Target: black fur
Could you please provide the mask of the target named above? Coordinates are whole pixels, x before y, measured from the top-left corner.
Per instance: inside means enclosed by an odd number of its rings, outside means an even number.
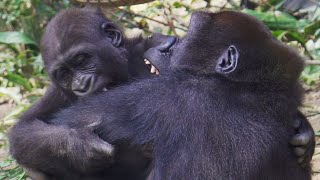
[[[50,21],[42,38],[41,49],[45,67],[52,81],[52,85],[48,89],[44,97],[20,117],[20,121],[12,128],[10,135],[10,152],[19,164],[23,165],[34,178],[39,179],[128,179],[143,178],[149,161],[147,158],[141,158],[140,152],[132,151],[126,151],[121,158],[114,155],[114,147],[103,141],[93,132],[93,128],[88,128],[73,130],[59,126],[48,125],[45,120],[50,118],[52,114],[75,103],[79,98],[99,92],[104,88],[111,88],[129,80],[151,77],[149,67],[143,63],[143,53],[150,48],[158,45],[169,37],[157,34],[151,38],[145,39],[141,37],[129,39],[125,38],[121,30],[113,23],[104,17],[100,11],[92,8],[75,9],[64,10]],[[59,70],[65,67],[78,70],[73,75],[67,74],[59,78]],[[77,54],[86,53],[91,56],[79,62]],[[93,83],[89,83],[84,79],[89,76],[95,76]],[[99,173],[108,166],[113,165],[107,173]],[[74,85],[77,76],[81,84]],[[107,30],[112,31],[116,35],[108,34]],[[44,177],[39,177],[42,171]],[[76,92],[80,88],[83,92]]]
[[[304,169],[296,163],[295,157],[287,143],[296,131],[288,119],[292,119],[297,116],[297,108],[301,103],[302,89],[297,79],[303,67],[303,60],[298,54],[272,37],[270,33],[264,25],[252,17],[241,13],[233,12],[210,13],[204,12],[195,12],[192,17],[188,33],[176,46],[171,61],[171,71],[166,75],[133,83],[86,99],[77,104],[58,113],[51,121],[52,123],[77,129],[97,124],[95,131],[99,134],[101,138],[113,144],[127,145],[131,148],[143,149],[147,146],[153,157],[151,179],[271,179],[286,179],[295,180],[311,179],[309,163]],[[222,66],[221,61],[227,62],[231,60],[237,60],[235,68],[230,71],[221,71],[218,67]],[[224,55],[231,48],[236,48],[239,56],[228,55]]]

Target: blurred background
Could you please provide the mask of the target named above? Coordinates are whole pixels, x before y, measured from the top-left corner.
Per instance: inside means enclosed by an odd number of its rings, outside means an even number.
[[[320,0],[314,0],[155,0],[99,0],[93,0],[89,2],[102,8],[104,13],[111,19],[119,24],[125,31],[128,38],[141,34],[148,35],[154,32],[182,37],[186,33],[191,13],[196,10],[206,9],[211,11],[230,10],[241,11],[254,16],[264,22],[270,29],[275,37],[281,41],[296,48],[306,59],[306,66],[300,78],[304,85],[306,94],[302,110],[308,118],[316,132],[317,146],[313,160],[314,179],[320,179],[320,70]],[[0,5],[0,180],[22,180],[27,179],[26,175],[20,167],[15,164],[8,154],[8,145],[6,134],[10,128],[14,124],[21,113],[42,96],[50,82],[43,67],[39,44],[42,33],[49,20],[59,11],[66,8],[83,5],[88,0],[1,0]]]

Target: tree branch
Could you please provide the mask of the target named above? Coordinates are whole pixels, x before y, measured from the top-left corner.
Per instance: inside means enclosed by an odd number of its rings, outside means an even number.
[[[305,63],[307,65],[320,65],[320,60],[306,60]]]
[[[170,24],[157,20],[151,18],[140,14],[137,14],[133,12],[123,9],[117,8],[119,11],[122,11],[128,14],[135,16],[141,17],[147,19],[151,21],[153,21],[166,26],[170,26]],[[187,30],[186,28],[178,27],[175,26],[175,28],[185,31],[187,31]]]

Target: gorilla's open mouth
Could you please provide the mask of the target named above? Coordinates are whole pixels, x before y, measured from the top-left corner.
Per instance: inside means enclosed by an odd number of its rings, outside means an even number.
[[[148,65],[149,69],[150,69],[150,73],[152,74],[156,73],[154,74],[158,75],[160,74],[160,71],[152,64],[151,63],[148,59],[144,59],[145,64]]]

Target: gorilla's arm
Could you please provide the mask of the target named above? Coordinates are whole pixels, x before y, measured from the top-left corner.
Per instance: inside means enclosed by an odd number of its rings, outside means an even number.
[[[37,102],[32,106],[20,117],[21,121],[27,121],[32,120],[35,118],[48,118],[48,116],[67,106],[69,106],[74,99],[72,96],[68,97],[58,88],[53,84],[51,85],[50,85],[46,91],[44,96]]]
[[[43,98],[42,98],[26,112],[21,116],[20,120],[11,130],[9,134],[10,148],[10,152],[17,161],[18,163],[31,169],[39,169],[44,172],[51,172],[64,173],[68,171],[65,167],[66,160],[67,158],[71,168],[72,167],[78,171],[87,171],[89,166],[91,167],[96,161],[97,157],[103,158],[103,154],[105,159],[106,155],[111,155],[112,147],[107,143],[103,141],[94,134],[90,128],[84,129],[79,129],[76,131],[68,129],[62,126],[55,126],[47,124],[44,120],[48,119],[56,112],[70,105],[72,99],[66,97],[64,93],[59,89],[53,85],[51,85],[46,92]],[[99,162],[106,164],[106,161]]]

